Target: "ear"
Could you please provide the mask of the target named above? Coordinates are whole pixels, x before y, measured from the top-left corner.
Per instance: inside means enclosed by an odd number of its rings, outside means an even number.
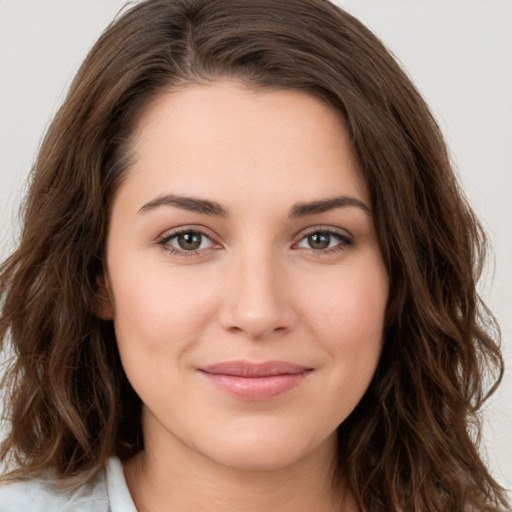
[[[95,313],[97,317],[103,320],[113,320],[113,308],[111,295],[108,280],[104,275],[101,275],[96,278],[96,284],[97,292],[95,298]]]

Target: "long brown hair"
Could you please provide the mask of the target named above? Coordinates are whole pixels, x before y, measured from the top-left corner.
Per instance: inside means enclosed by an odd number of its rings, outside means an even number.
[[[140,420],[141,403],[127,381],[119,359],[112,323],[98,318],[96,278],[101,274],[110,203],[130,163],[130,138],[142,112],[160,93],[178,87],[228,76],[254,88],[291,88],[303,90],[329,103],[344,119],[370,196],[376,227],[391,283],[383,354],[369,390],[348,419],[339,428],[339,469],[364,511],[494,511],[507,506],[505,492],[491,477],[479,455],[479,408],[500,381],[503,370],[498,328],[474,289],[484,261],[486,240],[456,181],[442,136],[430,111],[412,84],[379,40],[358,21],[326,0],[151,0],[134,5],[108,27],[84,62],[47,133],[32,171],[32,181],[24,212],[24,227],[18,248],[2,265],[0,275],[1,308],[0,343],[10,345],[14,354],[3,383],[10,429],[1,449],[0,458],[18,468],[11,475],[27,475],[52,466],[63,480],[83,482],[93,477],[111,454],[125,460],[143,448]]]

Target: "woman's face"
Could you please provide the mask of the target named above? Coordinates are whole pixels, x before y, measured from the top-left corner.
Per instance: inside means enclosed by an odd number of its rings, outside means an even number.
[[[346,130],[336,113],[318,99],[298,91],[255,92],[229,81],[199,85],[162,95],[144,115],[134,136],[134,161],[114,199],[108,235],[106,284],[112,301],[103,312],[104,318],[113,317],[119,350],[127,376],[142,400],[146,451],[187,454],[241,469],[265,469],[283,467],[298,461],[334,455],[336,429],[355,408],[371,381],[381,352],[384,316],[388,294],[388,280],[371,215],[368,193],[359,177]]]

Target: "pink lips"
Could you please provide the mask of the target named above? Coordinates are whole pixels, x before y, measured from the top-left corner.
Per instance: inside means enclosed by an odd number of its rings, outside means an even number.
[[[299,385],[313,369],[282,361],[270,361],[263,363],[252,363],[244,361],[230,361],[199,368],[208,381],[221,390],[242,399],[249,400],[268,400],[276,397]]]

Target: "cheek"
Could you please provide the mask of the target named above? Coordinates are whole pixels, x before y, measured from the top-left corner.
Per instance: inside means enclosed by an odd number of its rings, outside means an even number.
[[[305,309],[304,313],[310,316],[309,326],[314,331],[312,335],[322,344],[332,363],[338,367],[340,371],[334,375],[340,380],[341,385],[346,386],[347,381],[354,383],[354,387],[366,387],[373,376],[382,349],[385,314],[388,296],[388,278],[382,263],[348,267],[337,273],[333,273],[329,281],[324,281],[323,289],[316,288],[317,292]]]
[[[201,283],[201,276],[192,279],[183,272],[170,271],[169,267],[153,265],[150,270],[147,265],[134,265],[117,267],[115,274],[111,276],[113,288],[115,292],[114,323],[118,348],[125,372],[133,387],[146,405],[155,411],[162,407],[168,408],[179,396],[187,394],[187,383],[179,375],[187,375],[192,359],[191,355],[201,341],[204,331],[204,325],[209,322],[215,310],[213,299],[215,289],[213,284]],[[172,389],[179,390],[175,395],[167,393],[161,394],[162,389]]]
[[[125,269],[117,267],[115,274],[111,276],[112,286],[115,291],[114,320],[118,342],[121,351],[125,347],[132,350],[145,351],[154,356],[163,351],[183,351],[202,329],[204,325],[212,316],[215,308],[214,304],[215,290],[214,284],[209,284],[196,275],[192,280],[189,272],[180,272],[165,266],[148,268],[148,264],[142,265],[126,265]]]
[[[315,319],[314,323],[330,331],[334,337],[338,333],[351,333],[354,342],[381,335],[383,329],[385,312],[388,296],[388,280],[383,264],[350,265],[337,272],[332,272],[328,279],[317,280],[313,282],[304,284],[304,290],[315,290],[315,292],[306,303],[306,309]]]

